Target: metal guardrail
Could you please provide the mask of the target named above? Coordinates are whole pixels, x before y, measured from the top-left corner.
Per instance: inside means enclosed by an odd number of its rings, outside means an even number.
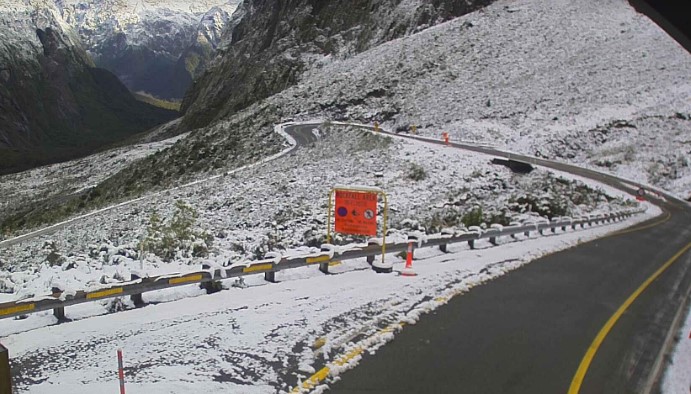
[[[15,317],[52,309],[58,320],[65,320],[65,307],[78,304],[117,297],[130,296],[136,307],[144,304],[142,297],[143,293],[191,284],[200,284],[211,294],[219,289],[214,283],[225,279],[263,273],[266,281],[275,282],[275,273],[285,270],[314,265],[318,265],[321,272],[328,273],[330,262],[366,257],[368,262],[372,263],[376,255],[381,254],[381,244],[374,239],[365,246],[340,246],[341,252],[336,252],[334,245],[322,245],[322,252],[302,256],[288,257],[275,254],[262,260],[218,268],[203,266],[201,271],[188,273],[139,278],[134,275],[130,281],[87,291],[64,291],[54,288],[52,294],[11,302],[0,303],[0,319]],[[386,253],[396,253],[406,250],[409,242],[414,242],[417,248],[436,246],[445,253],[449,244],[467,242],[472,249],[477,240],[486,239],[495,246],[499,237],[508,236],[514,237],[518,234],[529,235],[531,231],[542,234],[547,230],[555,232],[560,228],[565,232],[569,226],[573,229],[621,220],[643,212],[643,210],[629,210],[574,219],[567,217],[509,226],[493,225],[484,230],[471,226],[470,231],[444,232],[437,234],[421,236],[410,236],[407,241],[386,244]],[[385,270],[374,268],[379,272],[391,272],[392,269]]]

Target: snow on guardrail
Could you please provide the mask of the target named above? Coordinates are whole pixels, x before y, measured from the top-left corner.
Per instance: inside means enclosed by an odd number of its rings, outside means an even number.
[[[377,241],[339,246],[324,244],[319,252],[296,256],[282,256],[276,252],[269,253],[261,260],[234,264],[228,267],[204,265],[201,271],[173,274],[144,278],[133,276],[131,281],[110,284],[77,291],[65,291],[58,289],[51,294],[0,304],[0,319],[9,318],[52,309],[56,317],[64,319],[64,307],[73,305],[116,297],[131,296],[136,306],[142,304],[142,293],[191,284],[200,284],[209,292],[218,291],[219,287],[212,284],[225,279],[263,273],[267,281],[275,282],[275,272],[317,264],[322,272],[328,273],[329,263],[335,260],[342,261],[366,257],[371,263],[376,255],[381,254],[381,246]],[[530,232],[549,230],[555,232],[560,228],[565,232],[569,226],[574,230],[608,222],[613,222],[625,219],[645,211],[640,209],[577,218],[563,217],[531,223],[506,226],[492,225],[484,231],[478,227],[462,231],[447,229],[440,233],[427,235],[417,232],[409,234],[408,240],[413,240],[415,248],[438,246],[444,252],[449,244],[465,242],[473,249],[476,240],[487,239],[495,246],[498,237],[514,236],[522,233],[529,236]],[[408,242],[387,242],[386,249],[387,253],[397,253],[406,250]],[[389,263],[388,272],[392,272],[393,264]]]

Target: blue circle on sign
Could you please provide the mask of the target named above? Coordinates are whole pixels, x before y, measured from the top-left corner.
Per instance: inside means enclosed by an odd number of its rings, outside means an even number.
[[[342,217],[346,216],[348,212],[347,208],[343,207],[339,207],[337,210],[337,214]]]

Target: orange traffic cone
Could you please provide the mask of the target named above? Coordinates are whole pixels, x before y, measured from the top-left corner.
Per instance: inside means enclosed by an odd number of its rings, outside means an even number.
[[[409,242],[408,245],[407,253],[406,258],[406,264],[405,268],[401,271],[401,275],[404,276],[414,276],[418,275],[413,271],[412,263],[413,255],[413,242]]]

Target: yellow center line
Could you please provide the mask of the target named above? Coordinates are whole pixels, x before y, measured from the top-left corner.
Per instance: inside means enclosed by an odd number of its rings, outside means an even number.
[[[657,226],[666,222],[671,219],[672,215],[669,211],[665,210],[665,217],[661,220],[642,227],[635,227],[618,231],[600,238],[599,239],[607,238],[613,236],[621,235],[647,229]]]
[[[569,388],[568,394],[575,394],[579,392],[583,381],[591,363],[597,351],[606,337],[622,315],[630,306],[649,286],[655,280],[687,251],[691,248],[691,241],[686,246],[679,251],[642,284],[617,310],[610,318],[599,332],[589,347],[581,362]]]

